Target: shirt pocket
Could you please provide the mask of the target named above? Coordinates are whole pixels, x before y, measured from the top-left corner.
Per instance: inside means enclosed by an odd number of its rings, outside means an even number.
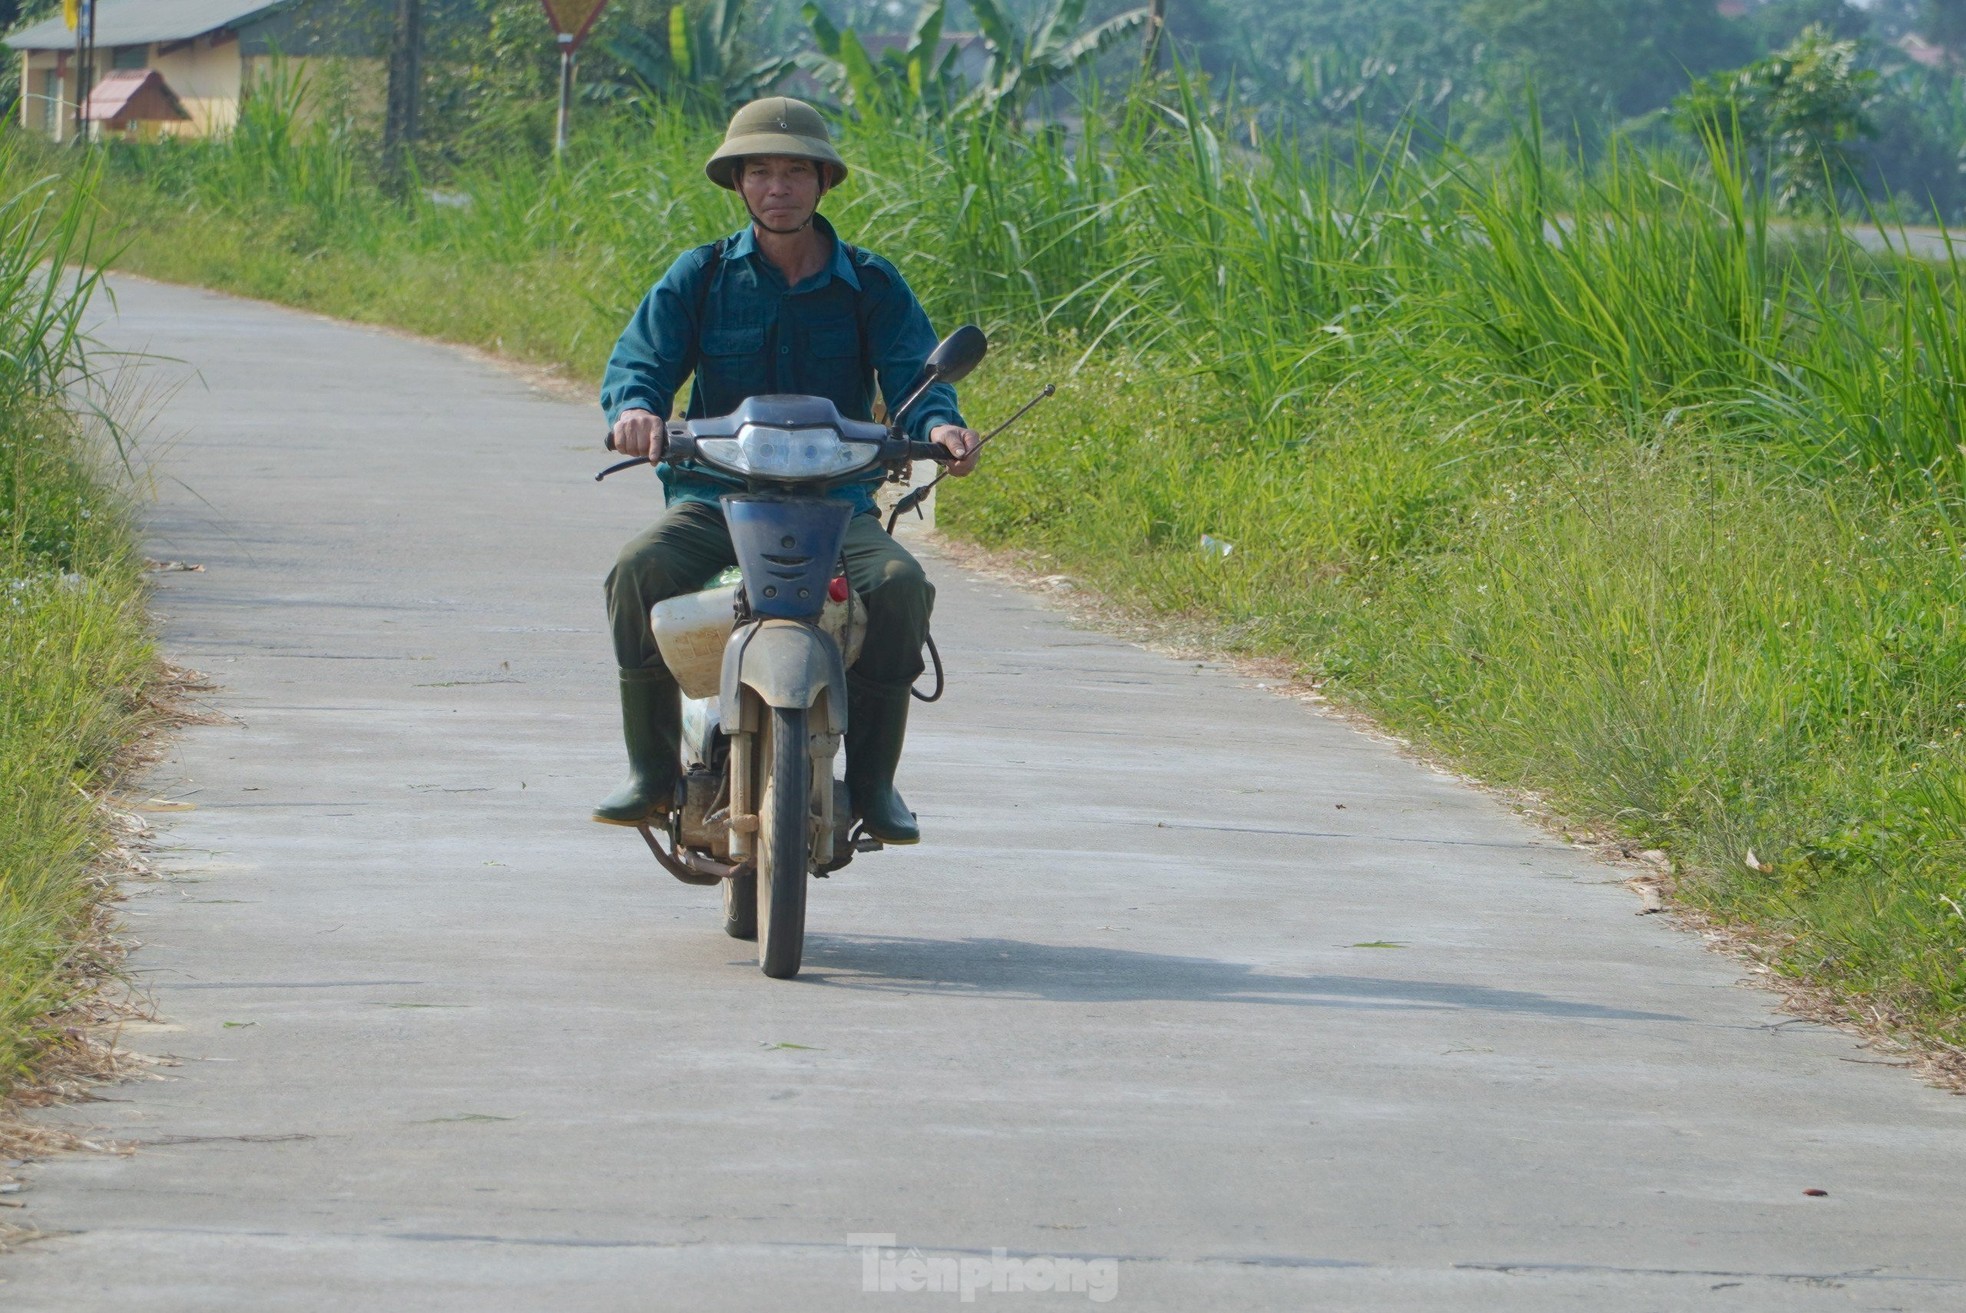
[[[706,356],[727,358],[759,355],[763,348],[764,332],[761,327],[718,327],[706,330],[701,337],[701,353]]]

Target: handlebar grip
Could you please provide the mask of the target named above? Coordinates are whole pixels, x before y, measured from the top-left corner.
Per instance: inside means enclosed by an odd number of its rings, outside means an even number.
[[[665,440],[662,461],[693,459],[696,455],[696,440],[684,423],[674,423],[665,425]],[[618,451],[611,428],[604,438],[604,447],[610,451]]]
[[[942,463],[948,463],[956,459],[953,453],[947,448],[938,443],[911,440],[907,444],[907,460],[924,460]]]

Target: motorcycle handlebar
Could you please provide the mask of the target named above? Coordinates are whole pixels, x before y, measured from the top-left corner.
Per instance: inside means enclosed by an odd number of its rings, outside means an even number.
[[[683,424],[665,425],[665,441],[661,455],[654,459],[663,461],[692,459],[696,456],[695,438]],[[611,428],[604,437],[604,446],[609,452],[618,450]]]
[[[900,439],[896,438],[883,444],[882,456],[884,460],[921,460],[946,463],[955,459],[954,454],[938,443]],[[659,459],[663,461],[680,461],[693,459],[697,456],[696,437],[682,423],[666,426],[664,447]],[[604,439],[606,450],[617,450],[611,429]]]

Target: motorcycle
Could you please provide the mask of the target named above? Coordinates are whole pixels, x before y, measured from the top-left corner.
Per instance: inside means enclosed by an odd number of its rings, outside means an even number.
[[[753,396],[727,416],[667,423],[663,460],[740,480],[744,490],[720,497],[738,564],[700,591],[655,604],[650,619],[656,642],[684,697],[680,781],[668,816],[638,828],[658,863],[686,885],[722,885],[725,932],[735,938],[756,940],[759,966],[770,978],[791,978],[801,967],[809,877],[826,877],[881,842],[853,825],[846,787],[832,772],[847,725],[846,671],[858,655],[866,626],[866,607],[848,583],[840,556],[853,506],[826,493],[882,467],[896,481],[911,461],[952,459],[946,447],[907,439],[901,421],[932,384],[962,380],[984,358],[988,344],[980,329],[965,325],[938,344],[886,424],[847,419],[826,398],[790,395]],[[650,460],[639,457],[604,469],[596,480]]]

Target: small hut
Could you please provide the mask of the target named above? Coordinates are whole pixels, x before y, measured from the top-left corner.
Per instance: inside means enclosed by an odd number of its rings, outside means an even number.
[[[97,130],[127,136],[154,135],[162,131],[162,124],[186,122],[191,118],[180,101],[156,69],[110,71],[89,93],[83,112],[84,121],[102,126]]]

